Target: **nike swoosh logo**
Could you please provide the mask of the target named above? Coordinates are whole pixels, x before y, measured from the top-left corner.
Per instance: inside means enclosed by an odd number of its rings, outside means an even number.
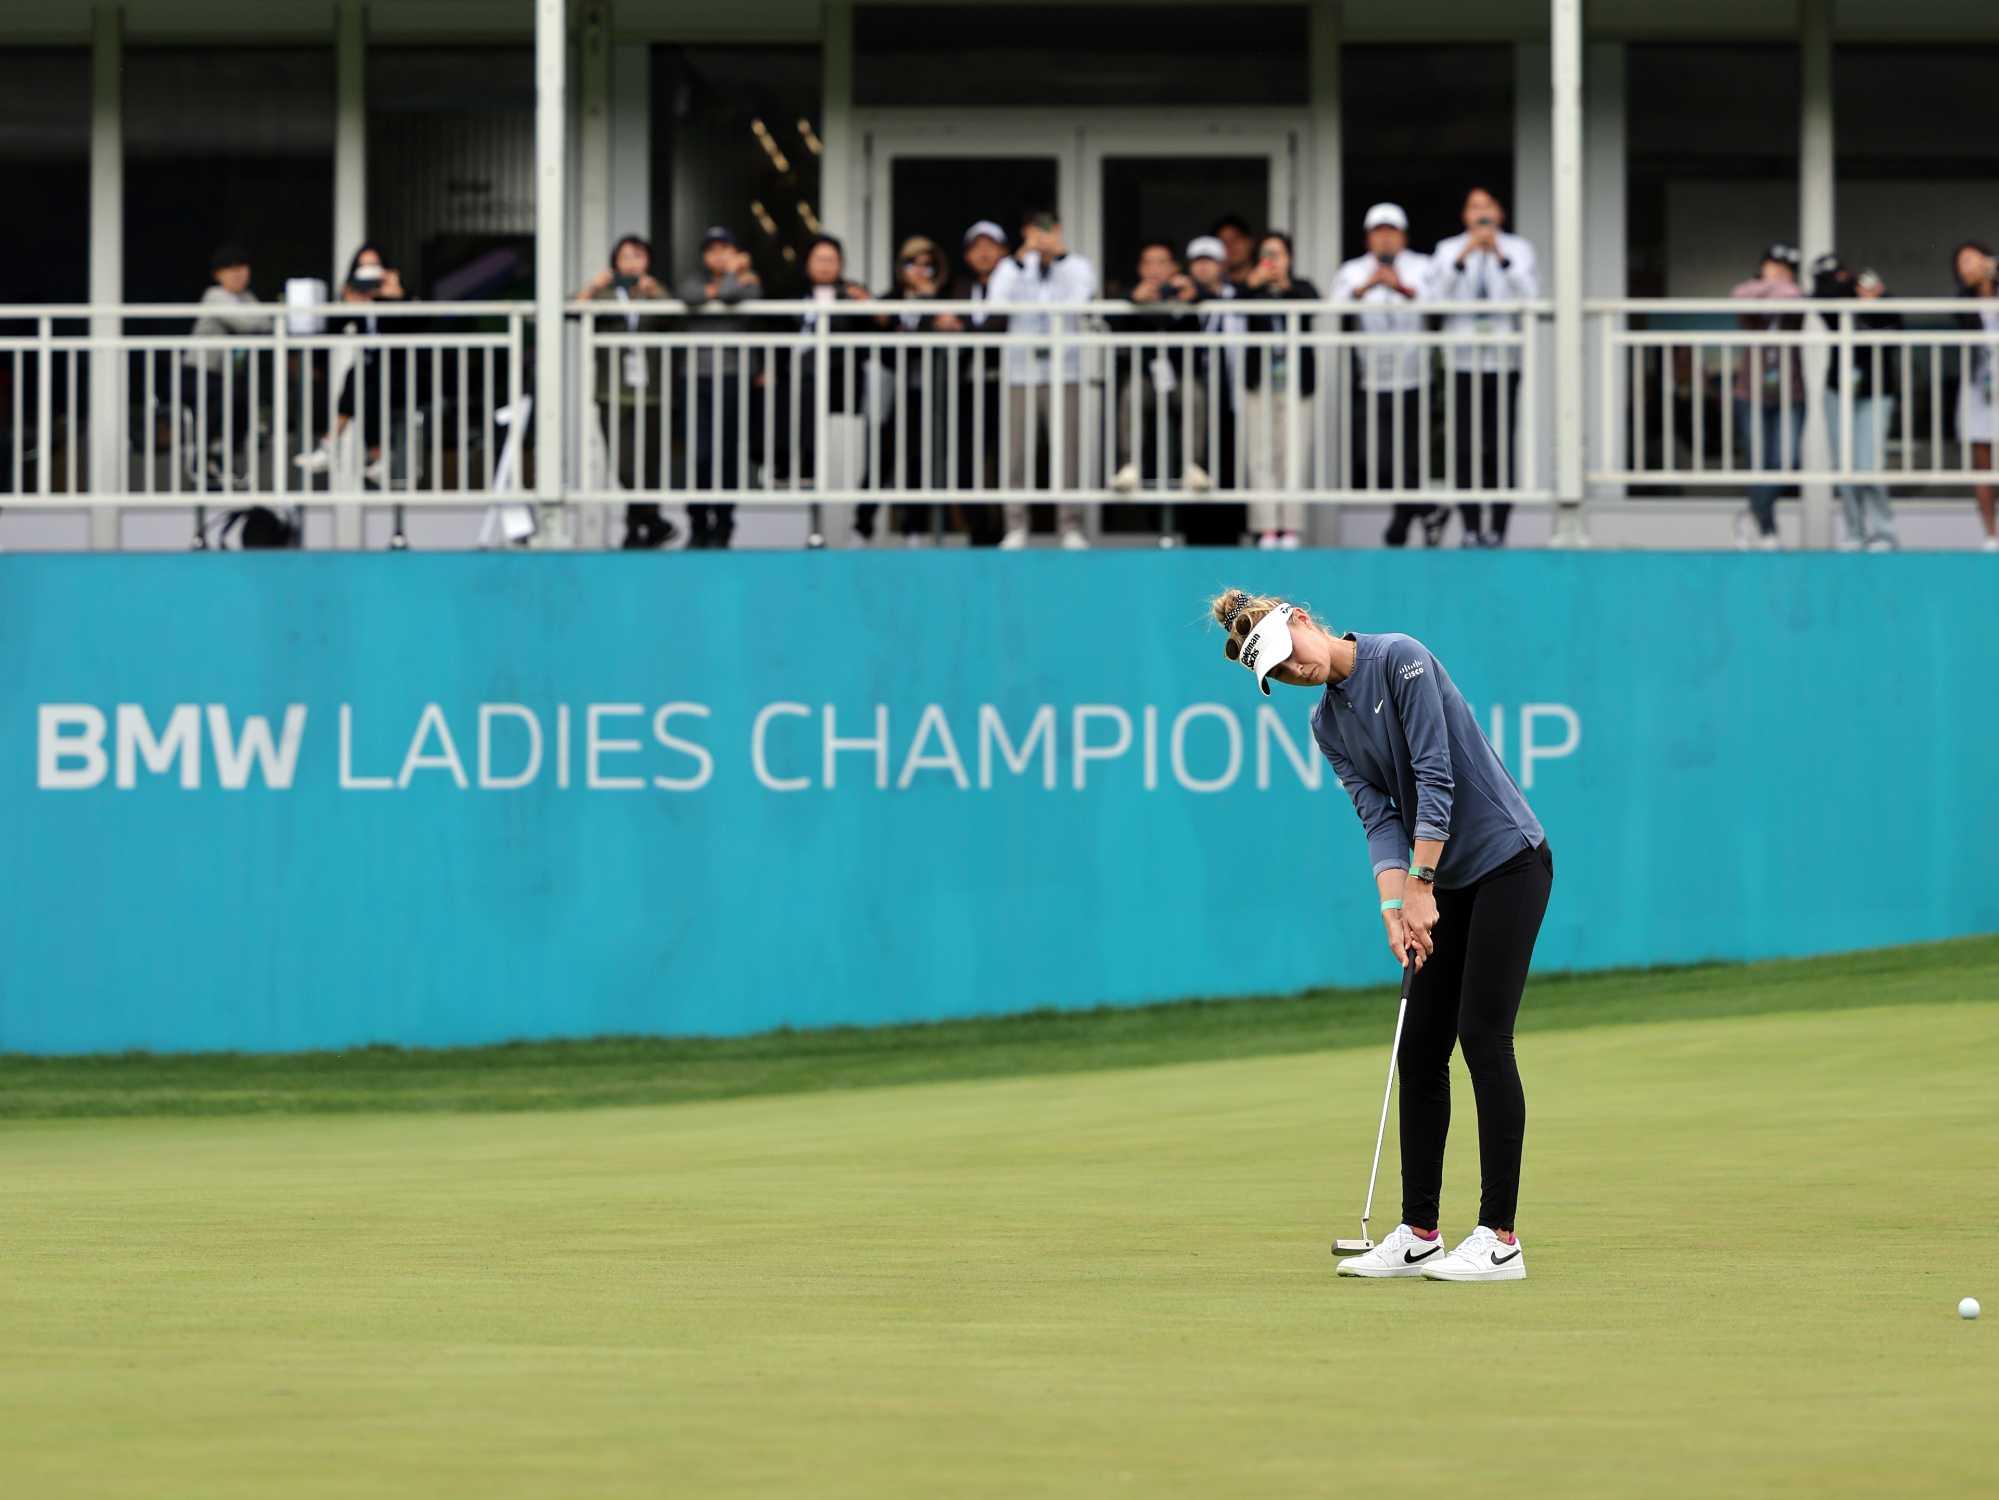
[[[1386,699],[1378,701],[1374,712],[1378,715]]]
[[[1496,1252],[1492,1252],[1491,1261],[1494,1266],[1503,1265],[1518,1257],[1522,1251],[1517,1247],[1510,1255],[1502,1256]]]
[[[1415,1254],[1405,1251],[1405,1264],[1413,1264],[1426,1259],[1435,1254],[1444,1247],[1440,1243],[1420,1255]]]

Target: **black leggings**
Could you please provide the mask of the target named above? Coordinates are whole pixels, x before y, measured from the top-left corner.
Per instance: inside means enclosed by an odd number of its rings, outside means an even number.
[[[1478,1114],[1481,1175],[1480,1225],[1511,1232],[1517,1204],[1525,1112],[1524,1095],[1515,1059],[1513,1032],[1534,947],[1554,879],[1551,853],[1545,843],[1515,856],[1470,887],[1436,892],[1440,916],[1432,954],[1414,980],[1398,1059],[1404,1222],[1419,1228],[1439,1228],[1439,1202],[1445,1146],[1450,1120],[1450,1058],[1455,1044],[1461,1046],[1472,1078]]]

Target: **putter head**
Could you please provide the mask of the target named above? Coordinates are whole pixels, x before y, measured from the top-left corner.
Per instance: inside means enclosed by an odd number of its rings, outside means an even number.
[[[1375,1248],[1375,1243],[1371,1238],[1364,1237],[1356,1239],[1336,1239],[1333,1243],[1332,1252],[1336,1257],[1367,1252]]]

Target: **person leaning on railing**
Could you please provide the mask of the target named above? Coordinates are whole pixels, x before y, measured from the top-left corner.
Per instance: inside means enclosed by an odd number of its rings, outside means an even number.
[[[334,428],[311,450],[294,460],[307,474],[330,470],[337,444],[359,413],[365,457],[361,475],[365,483],[386,487],[391,480],[390,463],[383,444],[403,446],[407,481],[409,465],[406,418],[417,372],[408,356],[396,358],[374,339],[385,332],[407,336],[420,330],[413,319],[383,320],[367,310],[379,304],[407,301],[398,271],[374,243],[366,243],[355,252],[340,298],[348,313],[329,315],[329,326],[346,335],[369,335],[356,360],[348,368],[336,402]]]
[[[612,347],[600,349],[595,373],[597,411],[605,442],[617,441],[618,481],[627,492],[657,495],[662,489],[662,456],[672,436],[660,430],[662,363],[658,349]],[[598,318],[599,329],[632,333],[654,332],[660,320],[640,316],[634,304],[665,299],[665,290],[651,273],[651,246],[643,237],[629,233],[615,244],[607,265],[578,292],[575,300],[625,304],[623,316]],[[679,533],[654,499],[627,502],[624,548],[633,550],[667,547]]]
[[[1960,385],[1957,417],[1960,442],[1969,444],[1974,469],[1988,471],[1993,467],[1995,424],[1995,363],[1992,345],[1980,345],[1962,367],[1964,373]],[[1979,241],[1966,241],[1953,254],[1953,270],[1962,296],[1983,299],[1985,304],[1978,312],[1959,315],[1960,327],[1999,334],[1999,261],[1990,247]],[[1975,485],[1975,494],[1985,534],[1983,547],[1986,552],[1999,552],[1999,514],[1995,513],[1995,487],[1990,482]]]
[[[1302,344],[1294,351],[1281,342],[1249,345],[1244,354],[1245,434],[1252,490],[1295,492],[1302,488],[1312,452],[1311,403],[1316,391],[1316,357],[1310,344]],[[1280,230],[1267,230],[1258,242],[1256,258],[1239,296],[1259,310],[1274,301],[1319,301],[1320,292],[1309,280],[1293,276],[1292,239]],[[1249,523],[1262,549],[1299,547],[1305,507],[1300,500],[1265,500],[1249,504]],[[1293,320],[1300,335],[1312,331],[1312,315],[1256,311],[1247,320],[1252,334],[1285,334]],[[1297,406],[1295,449],[1292,444],[1287,406]]]
[[[1858,344],[1851,350],[1845,390],[1841,381],[1841,362],[1836,352],[1827,362],[1825,401],[1829,443],[1834,467],[1841,467],[1843,420],[1846,391],[1850,391],[1853,419],[1851,463],[1856,472],[1880,469],[1898,405],[1900,362],[1896,350]],[[1849,483],[1838,486],[1846,524],[1845,550],[1891,551],[1898,545],[1887,487],[1878,483]],[[1880,299],[1887,292],[1882,278],[1872,270],[1853,271],[1834,253],[1826,253],[1813,262],[1813,296],[1815,300],[1857,299],[1862,306]],[[1857,310],[1850,315],[1855,329],[1900,329],[1903,319],[1891,313]],[[1829,310],[1820,314],[1829,329],[1839,329],[1840,313]],[[1881,381],[1876,386],[1877,353]]]
[[[696,345],[692,350],[695,394],[693,470],[688,488],[694,495],[741,489],[744,479],[740,457],[743,415],[739,373],[751,355],[735,346]],[[762,282],[730,229],[714,225],[705,232],[701,245],[702,269],[681,278],[679,298],[693,308],[728,307],[761,295]],[[727,548],[733,533],[735,505],[695,499],[690,501],[691,549]],[[744,315],[703,316],[692,320],[692,330],[703,335],[753,332],[754,320]]]
[[[195,346],[186,353],[183,362],[192,379],[183,385],[182,399],[191,419],[205,426],[187,455],[186,466],[200,487],[222,489],[247,486],[254,478],[237,473],[237,460],[257,415],[252,409],[248,351],[241,346]],[[271,314],[247,314],[234,309],[257,306],[257,299],[249,290],[251,271],[248,254],[231,244],[215,250],[210,261],[212,282],[200,299],[204,310],[191,329],[195,339],[270,333],[272,326]]]
[[[1759,473],[1797,468],[1805,412],[1805,389],[1798,349],[1753,344],[1735,367],[1733,397],[1739,436]],[[1756,277],[1737,284],[1730,294],[1735,299],[1758,301],[1794,301],[1804,297],[1796,277],[1802,256],[1795,246],[1780,241],[1767,247]],[[1752,516],[1762,549],[1775,551],[1779,544],[1774,510],[1782,485],[1763,483],[1748,485],[1749,517],[1737,517],[1737,546],[1746,548],[1750,543],[1747,521]],[[1743,313],[1739,320],[1745,329],[1802,329],[1805,319],[1798,314]]]
[[[794,488],[807,484],[832,489],[851,489],[859,484],[859,457],[864,445],[857,433],[867,385],[867,349],[850,344],[828,345],[826,408],[829,453],[822,457],[818,450],[818,329],[823,318],[831,335],[847,334],[865,326],[865,318],[834,312],[841,303],[871,301],[867,287],[845,277],[844,244],[836,237],[821,232],[808,242],[803,262],[807,285],[804,308],[797,320],[799,342],[776,352],[775,473]],[[794,413],[797,427],[797,452],[792,448]]]

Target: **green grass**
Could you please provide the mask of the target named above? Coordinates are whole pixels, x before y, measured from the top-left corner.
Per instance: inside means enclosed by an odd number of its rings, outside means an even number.
[[[167,1115],[536,1110],[667,1103],[1298,1054],[1357,1046],[1383,1047],[1390,988],[1254,1000],[1208,1001],[866,1030],[848,1029],[711,1040],[616,1039],[443,1050],[377,1048],[286,1056],[138,1054],[98,1058],[38,1058],[0,1054],[0,1119]],[[1909,1003],[1947,1003],[1999,995],[1999,938],[1991,937],[1824,959],[1540,979],[1532,987],[1519,1024],[1524,1032],[1634,1023],[1663,1018],[1697,1019]]]
[[[1992,1056],[1999,1005],[1989,1001],[1597,1027],[1535,1036],[1523,1048],[1532,1108],[1521,1231],[1533,1274],[1525,1284],[1473,1287],[1339,1281],[1325,1242],[1350,1227],[1379,1095],[1378,1050],[647,1108],[537,1114],[32,1122],[0,1129],[8,1203],[0,1225],[0,1494],[75,1497],[581,1496],[1181,1496],[1513,1493],[1540,1497],[1972,1494],[1990,1489],[1997,1328],[1956,1319],[1959,1295],[1995,1296],[1999,1209]],[[1467,1229],[1476,1191],[1469,1129],[1451,1147],[1447,1228]]]
[[[1380,1096],[1383,1009],[1300,1001],[1293,1031],[1221,1005],[1160,1013],[1176,1047],[1232,1037],[1242,1055],[1177,1063],[1114,1017],[1035,1020],[1003,1069],[957,1027],[905,1036],[929,1066],[1019,1076],[830,1091],[894,1060],[880,1038],[821,1039],[818,1092],[592,1111],[23,1121],[0,1126],[0,1494],[44,1500],[648,1496],[1182,1496],[1508,1493],[1539,1497],[1861,1496],[1989,1493],[1999,1328],[1955,1317],[1962,1294],[1999,1304],[1999,1143],[1993,1085],[1999,1007],[1990,942],[1831,962],[1536,985],[1541,1031],[1521,1043],[1531,1112],[1521,1221],[1531,1279],[1488,1288],[1338,1280],[1326,1241],[1352,1231]],[[1468,1229],[1477,1191],[1473,1131],[1452,1140],[1444,1207],[1449,1231]],[[1094,1072],[1069,1071],[1048,1029],[1101,1042]],[[1392,1135],[1384,1216],[1394,1218]],[[1324,1047],[1364,1030],[1371,1047]]]

